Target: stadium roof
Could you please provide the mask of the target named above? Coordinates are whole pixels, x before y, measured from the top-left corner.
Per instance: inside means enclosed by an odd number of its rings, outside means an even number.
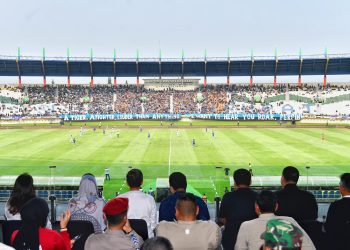
[[[142,58],[138,59],[122,58],[115,59],[111,58],[98,58],[82,57],[78,58],[48,57],[47,58],[22,56],[18,57],[10,56],[0,56],[0,76],[46,76],[97,77],[156,77],[160,76],[169,77],[177,77],[230,76],[270,76],[311,75],[339,75],[350,74],[350,54],[334,55],[331,54],[327,55],[300,56],[258,57],[202,58]]]

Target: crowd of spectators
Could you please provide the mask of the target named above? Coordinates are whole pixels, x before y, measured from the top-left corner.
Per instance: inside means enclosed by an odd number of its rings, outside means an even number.
[[[8,210],[12,215],[19,213],[19,218],[9,216],[7,220],[21,219],[21,228],[12,232],[11,245],[16,249],[47,250],[51,249],[66,250],[72,249],[77,238],[71,240],[68,225],[69,220],[83,220],[95,223],[102,215],[104,220],[86,240],[85,249],[90,250],[95,249],[108,250],[117,249],[134,250],[138,249],[165,250],[190,250],[217,249],[232,250],[275,249],[312,250],[316,249],[343,250],[349,249],[350,243],[348,236],[350,229],[350,173],[341,174],[339,188],[343,198],[331,203],[325,223],[325,233],[320,229],[310,226],[321,222],[316,221],[317,215],[317,204],[313,195],[307,191],[298,188],[299,170],[289,165],[283,170],[281,178],[282,189],[276,192],[264,190],[257,193],[251,189],[251,173],[245,169],[238,169],[233,174],[234,190],[224,194],[220,207],[219,219],[216,223],[210,219],[206,203],[200,198],[186,191],[187,183],[186,176],[178,171],[169,175],[170,195],[160,203],[158,224],[156,217],[156,203],[151,195],[143,193],[140,189],[143,182],[143,173],[137,169],[131,169],[127,174],[125,179],[131,191],[116,197],[101,205],[96,204],[99,199],[96,189],[96,180],[92,174],[85,174],[82,178],[79,194],[73,203],[84,197],[80,207],[69,205],[69,209],[61,215],[59,232],[48,228],[47,224],[49,209],[46,201],[35,197],[32,177],[27,174],[20,175],[17,179],[10,199],[7,204]],[[146,221],[148,234],[143,238],[128,220],[139,219]],[[1,249],[13,249],[0,243]],[[78,211],[80,215],[76,218],[74,214]]]
[[[266,108],[273,97],[280,97],[288,92],[292,95],[297,96],[295,100],[301,102],[305,101],[316,103],[324,102],[326,97],[330,97],[335,90],[340,93],[349,94],[348,87],[330,86],[326,89],[313,85],[304,85],[302,90],[293,85],[279,85],[275,88],[271,85],[234,85],[209,85],[205,88],[199,87],[195,90],[179,90],[169,89],[156,90],[126,84],[115,87],[111,85],[96,85],[92,88],[85,85],[74,85],[69,88],[64,85],[49,85],[44,88],[40,86],[26,86],[21,89],[13,87],[2,88],[0,95],[0,114],[8,116],[58,116],[62,114],[101,114],[124,113],[144,114],[149,113],[168,113],[187,114],[200,113],[204,114],[213,113],[266,113]],[[277,100],[277,106],[281,102],[283,98]]]

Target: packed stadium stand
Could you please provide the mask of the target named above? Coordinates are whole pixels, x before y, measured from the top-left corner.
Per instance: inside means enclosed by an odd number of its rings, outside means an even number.
[[[12,86],[2,86],[0,92],[0,115],[6,117],[19,116],[34,117],[41,116],[58,117],[62,114],[105,114],[122,113],[145,114],[153,113],[162,114],[166,113],[183,114],[207,114],[212,113],[221,114],[258,113],[302,113],[308,115],[323,115],[345,117],[350,114],[350,89],[348,85],[329,86],[326,90],[317,85],[306,85],[301,89],[286,84],[280,85],[275,88],[271,85],[256,85],[252,87],[244,85],[209,85],[205,88],[199,86],[194,90],[165,89],[159,90],[150,88],[138,87],[134,85],[120,85],[116,88],[107,85],[96,85],[92,88],[85,85],[74,85],[69,88],[64,85],[50,85],[45,88],[39,86],[27,85],[20,89]]]

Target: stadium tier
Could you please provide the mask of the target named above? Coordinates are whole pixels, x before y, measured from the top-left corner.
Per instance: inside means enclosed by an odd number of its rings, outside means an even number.
[[[6,119],[28,117],[45,117],[62,118],[66,121],[75,120],[119,120],[142,119],[172,119],[176,120],[184,117],[206,119],[241,120],[300,120],[302,116],[330,116],[334,118],[347,118],[350,113],[350,85],[330,86],[325,89],[317,85],[304,85],[303,90],[295,86],[279,85],[276,89],[271,85],[256,85],[252,87],[241,85],[211,85],[204,88],[197,84],[174,87],[170,84],[162,85],[149,84],[139,88],[134,85],[121,85],[116,88],[110,85],[96,85],[93,89],[88,86],[76,85],[69,88],[63,85],[51,85],[44,88],[40,86],[27,86],[20,88],[9,86],[1,86],[0,91],[0,116]]]

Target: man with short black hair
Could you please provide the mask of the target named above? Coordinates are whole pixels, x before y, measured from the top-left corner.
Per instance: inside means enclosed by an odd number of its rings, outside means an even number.
[[[275,216],[274,213],[278,206],[277,199],[276,195],[272,191],[262,190],[257,196],[256,200],[255,209],[256,213],[259,217],[255,219],[243,222],[240,227],[235,247],[235,250],[253,250],[258,249],[263,244],[263,240],[259,236],[265,231],[267,223],[270,219],[282,219],[290,222],[296,227],[303,233],[303,237],[302,241],[304,250],[315,250],[315,247],[309,236],[293,218],[285,216]]]
[[[255,207],[256,193],[250,188],[251,182],[251,175],[249,171],[245,169],[239,169],[234,172],[233,176],[234,180],[234,191],[226,193],[223,197],[220,208],[219,215],[220,220],[225,226],[222,239],[222,244],[225,250],[232,250],[234,247],[236,242],[236,238],[241,224],[242,222],[256,218]]]
[[[345,173],[340,176],[340,180],[339,189],[342,196],[342,199],[336,201],[331,204],[328,211],[325,227],[328,239],[327,241],[332,243],[331,244],[329,249],[340,250],[350,249],[350,241],[349,237],[350,233],[350,173]]]
[[[187,181],[186,177],[183,173],[179,172],[173,172],[169,177],[170,192],[173,193],[162,201],[159,208],[159,221],[165,220],[168,221],[173,221],[176,219],[175,214],[175,207],[177,199],[184,193],[186,192],[187,185]],[[210,218],[209,212],[206,204],[199,196],[195,196],[196,203],[199,208],[199,212],[197,216],[197,220],[209,220]]]
[[[144,193],[140,190],[143,183],[143,173],[138,169],[131,169],[126,176],[126,180],[129,187],[130,191],[120,195],[117,197],[124,197],[129,199],[128,218],[131,219],[143,219],[147,223],[148,231],[148,236],[149,238],[154,236],[153,231],[155,229],[157,222],[157,211],[156,204],[154,199],[151,195]]]
[[[111,250],[115,249],[132,250],[139,249],[143,243],[142,239],[130,226],[127,218],[128,202],[128,198],[114,198],[105,205],[103,209],[104,216],[107,221],[108,226],[106,232],[101,234],[93,234],[89,236],[85,244],[85,250],[93,250],[97,249],[102,250]]]
[[[318,208],[316,200],[313,194],[307,191],[299,189],[297,186],[297,183],[299,179],[299,173],[298,169],[292,166],[288,166],[283,169],[281,180],[281,184],[283,188],[282,190],[276,192],[278,204],[279,204],[276,215],[293,217],[296,221],[300,222],[310,220],[316,220],[318,216]]]
[[[174,249],[175,250],[197,250],[216,249],[220,245],[221,239],[221,231],[217,224],[211,221],[207,221],[195,220],[199,212],[199,208],[196,202],[196,197],[190,193],[182,193],[178,198],[176,202],[176,212],[175,212],[177,221],[170,222],[166,221],[160,222],[156,229],[157,236],[161,236],[169,239]]]

